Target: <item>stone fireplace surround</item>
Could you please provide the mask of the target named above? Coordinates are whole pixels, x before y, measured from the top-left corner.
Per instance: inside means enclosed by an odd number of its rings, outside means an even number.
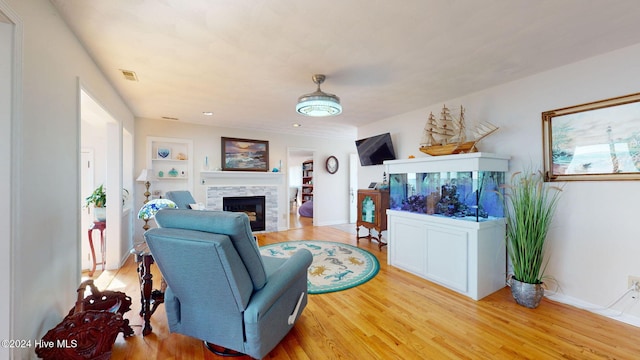
[[[206,210],[223,210],[223,197],[265,196],[265,232],[271,232],[278,231],[278,186],[258,185],[243,185],[239,186],[231,185],[225,185],[221,186],[208,186],[206,192]]]
[[[266,218],[265,231],[269,232],[286,230],[287,225],[286,218],[288,211],[287,203],[288,194],[285,181],[286,177],[283,172],[258,172],[236,171],[200,171],[200,182],[203,186],[205,191],[205,205],[208,210],[223,210],[223,197],[246,196],[265,196]]]

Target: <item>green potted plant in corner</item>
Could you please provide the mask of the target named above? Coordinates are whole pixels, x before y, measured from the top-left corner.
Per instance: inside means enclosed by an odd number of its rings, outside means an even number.
[[[106,221],[106,190],[102,184],[93,191],[92,194],[85,198],[85,206],[88,207],[93,205],[94,209],[94,216],[96,221]],[[123,205],[129,190],[123,189]]]
[[[86,203],[85,204],[86,207],[93,205],[94,210],[94,216],[96,221],[106,221],[106,192],[103,183],[93,191],[92,194],[85,198]]]
[[[510,184],[505,185],[505,193],[507,229],[507,247],[509,258],[512,264],[513,274],[509,276],[508,281],[514,300],[519,304],[529,308],[537,308],[544,294],[544,289],[542,280],[546,266],[545,249],[545,243],[548,231],[559,200],[562,188],[545,184],[543,175],[541,171],[534,172],[515,172],[511,177]]]

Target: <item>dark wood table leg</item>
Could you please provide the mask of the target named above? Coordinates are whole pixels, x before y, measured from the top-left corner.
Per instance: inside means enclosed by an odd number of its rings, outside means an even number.
[[[97,261],[94,247],[93,238],[93,230],[100,230],[100,242],[101,262],[103,272],[106,266],[106,251],[104,233],[106,229],[106,222],[102,221],[94,221],[90,226],[88,232],[88,236],[91,253],[93,262],[92,267],[89,273],[89,276],[92,277],[96,269],[97,265]]]
[[[359,234],[360,226],[356,226],[356,239],[358,244],[360,239],[368,239],[370,243],[372,239],[377,241],[379,250],[381,250],[383,246],[385,246],[388,244],[382,240],[382,229],[381,229],[377,227],[373,227],[373,229],[377,231],[378,234],[376,238],[371,232],[372,228],[367,226],[363,225],[368,231],[367,235],[360,236]]]
[[[93,225],[89,228],[88,233],[88,238],[93,262],[91,270],[89,272],[89,277],[92,277],[96,269],[96,258],[93,241],[92,236],[93,228],[94,230]]]
[[[99,228],[100,233],[101,253],[101,261],[102,271],[104,271],[106,267],[106,244],[104,236],[104,228]]]
[[[357,243],[359,243],[359,239],[368,239],[370,242],[372,238],[376,238],[371,235],[371,228],[365,226],[365,227],[368,231],[368,234],[363,236],[359,236],[359,225],[356,229],[357,233],[356,232],[356,237]]]
[[[377,238],[379,250],[381,250],[383,246],[386,246],[387,244],[387,242],[384,242],[382,239],[382,230],[377,228],[376,229],[378,233],[378,237]]]
[[[138,264],[138,273],[140,282],[141,296],[141,309],[139,314],[143,317],[144,325],[142,333],[145,336],[152,332],[152,327],[150,324],[150,319],[160,304],[164,303],[164,289],[166,286],[162,280],[162,290],[153,290],[153,276],[151,270],[151,265],[155,262],[151,254],[146,253],[144,254],[136,254],[136,261]]]
[[[151,270],[151,266],[154,261],[152,256],[148,255],[143,255],[140,264],[141,294],[141,303],[142,301],[141,315],[144,319],[143,335],[147,335],[152,332],[152,328],[150,324],[151,313],[151,299],[153,283]]]

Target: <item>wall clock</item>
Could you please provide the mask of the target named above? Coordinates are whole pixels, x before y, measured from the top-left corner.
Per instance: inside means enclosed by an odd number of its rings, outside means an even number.
[[[337,172],[339,165],[337,158],[335,156],[331,156],[327,158],[326,163],[326,169],[330,174],[334,174]]]

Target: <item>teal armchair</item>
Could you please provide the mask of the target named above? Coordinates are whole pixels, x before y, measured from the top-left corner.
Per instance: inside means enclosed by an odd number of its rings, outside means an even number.
[[[165,197],[175,203],[179,209],[191,209],[190,205],[196,203],[196,202],[189,190],[179,190],[177,191],[170,191],[166,192]]]
[[[159,211],[155,217],[158,227],[145,232],[145,237],[152,254],[167,284],[165,295],[166,312],[170,331],[201,339],[206,343],[233,350],[259,359],[267,355],[284,337],[291,329],[307,304],[307,270],[312,260],[312,254],[306,250],[300,250],[287,259],[274,258],[261,256],[257,245],[252,235],[247,214],[234,212],[168,209]]]

